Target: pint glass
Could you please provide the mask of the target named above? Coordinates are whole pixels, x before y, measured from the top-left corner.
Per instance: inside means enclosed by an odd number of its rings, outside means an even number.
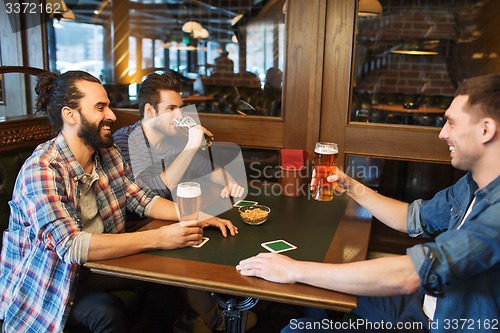
[[[177,189],[177,200],[179,212],[180,221],[197,221],[200,209],[201,203],[201,188],[199,183],[193,182],[186,182],[178,184]]]
[[[318,142],[315,147],[314,154],[314,165],[317,183],[312,190],[312,198],[318,201],[331,201],[334,196],[334,190],[333,185],[327,181],[327,177],[335,171],[338,153],[338,146],[336,143],[324,142]]]

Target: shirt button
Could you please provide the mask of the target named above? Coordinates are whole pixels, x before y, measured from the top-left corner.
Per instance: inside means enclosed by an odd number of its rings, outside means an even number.
[[[70,305],[73,306],[74,302],[72,301],[71,300]]]

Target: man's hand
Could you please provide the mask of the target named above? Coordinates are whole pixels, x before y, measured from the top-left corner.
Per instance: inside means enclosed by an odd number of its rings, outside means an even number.
[[[198,126],[191,127],[189,130],[189,135],[188,142],[186,146],[186,148],[191,149],[196,148],[196,149],[200,147],[205,139],[204,136],[211,137],[213,137],[213,134],[208,130],[204,127],[200,125],[196,125]]]
[[[232,222],[226,219],[222,219],[217,217],[212,216],[203,212],[199,212],[199,218],[202,229],[209,226],[215,227],[220,229],[223,236],[226,237],[227,235],[227,231],[228,229],[232,237],[238,234],[238,228],[232,224]]]
[[[230,183],[225,186],[221,192],[221,198],[227,198],[231,196],[235,198],[239,198],[243,196],[245,189],[241,186],[238,184],[234,183]]]
[[[195,245],[200,243],[202,239],[203,234],[203,230],[200,222],[196,223],[193,223],[189,225],[184,225],[180,223],[175,223],[170,225],[164,226],[158,229],[160,239],[158,248],[160,249],[167,250],[181,248]]]
[[[336,193],[343,193],[350,190],[353,184],[350,177],[337,167],[336,166],[335,172],[327,177],[327,181],[334,184],[332,185]],[[315,186],[317,185],[318,181],[315,170],[313,170],[312,175],[310,186],[311,190],[314,190]]]
[[[242,275],[259,277],[269,281],[280,283],[296,283],[295,273],[294,269],[296,265],[297,261],[281,254],[271,253],[261,253],[256,256],[251,257],[243,260],[235,267]]]

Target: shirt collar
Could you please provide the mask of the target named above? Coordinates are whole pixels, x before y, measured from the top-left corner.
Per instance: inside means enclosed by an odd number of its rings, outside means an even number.
[[[74,180],[79,181],[85,176],[85,172],[83,168],[77,160],[73,153],[69,147],[62,133],[59,133],[55,140],[56,147],[60,153],[62,158],[69,166],[69,171],[70,175]],[[97,163],[97,155],[99,154],[94,153],[94,157]]]
[[[499,198],[500,196],[500,176],[498,176],[492,181],[491,181],[488,185],[481,189],[477,189],[477,185],[476,184],[476,189],[474,195],[480,198],[488,197],[491,194],[495,196],[490,198],[491,200],[495,200]]]

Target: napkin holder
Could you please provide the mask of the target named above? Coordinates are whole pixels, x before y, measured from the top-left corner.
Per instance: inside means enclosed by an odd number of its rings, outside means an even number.
[[[305,195],[307,192],[307,174],[306,163],[308,154],[305,150],[291,149],[282,149],[280,153],[281,157],[280,175],[279,179],[281,188],[281,193],[283,196],[294,197]]]

